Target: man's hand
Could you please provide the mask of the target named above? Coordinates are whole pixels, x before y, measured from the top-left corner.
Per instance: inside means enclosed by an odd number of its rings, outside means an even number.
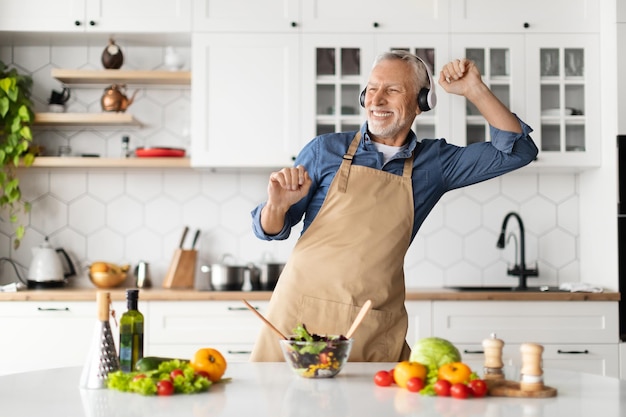
[[[308,194],[312,181],[304,167],[300,165],[299,166],[290,168],[284,168],[279,171],[270,174],[268,186],[268,198],[267,203],[263,208],[261,214],[261,224],[264,231],[270,235],[279,233],[283,228],[286,212],[291,206],[299,201]]]
[[[452,61],[444,65],[440,73],[439,84],[446,92],[467,97],[478,87],[484,86],[480,73],[473,61],[464,58]]]

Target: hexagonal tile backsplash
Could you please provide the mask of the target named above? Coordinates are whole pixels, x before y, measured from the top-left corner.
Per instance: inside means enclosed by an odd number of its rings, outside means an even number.
[[[141,260],[149,262],[154,284],[160,286],[185,225],[202,231],[198,246],[200,263],[219,262],[224,253],[232,254],[237,263],[258,262],[263,259],[286,260],[300,232],[300,227],[284,242],[266,242],[255,238],[251,231],[250,210],[264,199],[268,172],[246,173],[223,173],[188,169],[146,170],[31,168],[20,172],[24,196],[32,203],[32,212],[22,217],[29,228],[19,250],[11,249],[11,228],[4,222],[0,222],[0,257],[8,257],[18,262],[23,277],[32,258],[31,250],[48,236],[52,244],[67,250],[79,270],[79,275],[70,279],[71,286],[91,287],[85,271],[90,262],[100,260],[135,265]],[[405,264],[407,287],[434,287],[477,284],[494,285],[515,284],[515,279],[506,275],[506,270],[516,262],[515,248],[519,241],[517,224],[513,221],[508,226],[508,243],[504,251],[495,247],[504,216],[510,211],[517,211],[524,221],[526,232],[526,258],[528,266],[538,265],[540,276],[530,283],[552,285],[579,280],[578,249],[579,198],[576,175],[523,173],[519,172],[448,193],[430,215],[407,253]],[[48,154],[54,154],[59,145],[71,146],[73,154],[94,153],[115,158],[121,154],[121,136],[131,136],[131,149],[140,146],[189,146],[190,90],[166,89],[141,89],[130,109],[147,126],[137,130],[36,130],[35,141],[46,147]],[[60,90],[61,85],[49,76],[51,67],[101,69],[99,59],[102,45],[90,47],[0,47],[0,59],[33,75],[36,110],[45,112],[51,89]],[[125,68],[161,69],[164,47],[125,48]],[[69,111],[99,111],[101,89],[75,88],[68,106]],[[14,270],[5,262],[0,262],[0,284],[16,281]],[[190,50],[180,47],[182,54],[188,58]]]

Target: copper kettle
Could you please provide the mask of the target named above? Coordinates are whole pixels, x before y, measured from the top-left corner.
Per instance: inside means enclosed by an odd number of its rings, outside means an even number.
[[[126,110],[133,102],[138,90],[135,91],[130,99],[125,94],[126,86],[114,84],[105,89],[101,100],[101,104],[103,111],[114,112],[125,112]]]

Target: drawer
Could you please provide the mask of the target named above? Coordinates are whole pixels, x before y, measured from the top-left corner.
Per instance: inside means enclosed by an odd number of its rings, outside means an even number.
[[[618,343],[618,302],[567,301],[563,302],[497,301],[480,302],[472,301],[434,301],[433,306],[433,334],[455,343],[479,344],[493,333],[507,344],[533,342],[542,344],[557,343]]]
[[[218,350],[225,358],[228,363],[235,362],[248,362],[253,348],[254,344],[212,344],[207,343],[203,344],[150,344],[147,356],[157,356],[175,358],[190,360],[198,349],[205,347],[209,347]]]
[[[196,349],[205,346],[214,346],[220,344],[254,344],[260,330],[264,325],[260,319],[255,315],[240,301],[193,301],[191,302],[150,302],[150,315],[147,319],[150,337],[150,344],[166,344],[170,345],[193,344]],[[262,313],[266,312],[268,301],[250,303]]]

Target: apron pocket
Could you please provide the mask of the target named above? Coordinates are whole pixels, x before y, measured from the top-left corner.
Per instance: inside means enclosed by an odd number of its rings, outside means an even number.
[[[396,361],[403,344],[397,349],[393,347],[393,352],[389,352],[389,341],[395,339],[389,333],[392,320],[392,313],[386,311],[371,309],[365,317],[353,336],[354,340],[349,360],[362,362],[375,361]],[[298,312],[298,323],[303,323],[309,332],[324,335],[345,335],[349,328],[360,311],[361,307],[343,303],[315,298],[303,295],[301,307]]]

